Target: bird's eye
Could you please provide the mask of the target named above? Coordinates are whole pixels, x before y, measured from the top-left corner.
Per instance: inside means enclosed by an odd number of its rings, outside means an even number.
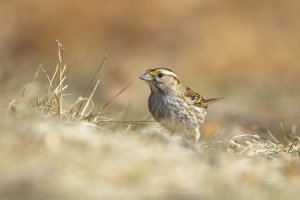
[[[161,78],[165,75],[164,74],[160,72],[160,73],[157,74],[158,77]]]

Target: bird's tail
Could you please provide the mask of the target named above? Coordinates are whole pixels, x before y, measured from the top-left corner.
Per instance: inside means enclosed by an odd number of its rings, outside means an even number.
[[[204,99],[203,103],[207,106],[221,100],[226,99],[223,97],[221,98],[214,98]]]

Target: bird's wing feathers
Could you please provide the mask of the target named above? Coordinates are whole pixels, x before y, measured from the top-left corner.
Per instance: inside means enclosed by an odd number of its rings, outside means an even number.
[[[211,104],[224,98],[215,98],[205,99],[200,95],[192,90],[191,88],[187,87],[186,87],[184,91],[184,95],[187,101],[196,106],[204,108],[207,108],[209,104]]]
[[[187,87],[186,86],[184,93],[185,93],[184,96],[185,96],[187,101],[192,104],[197,106],[205,108],[207,107],[204,103],[204,98],[200,95],[192,90],[191,88]]]

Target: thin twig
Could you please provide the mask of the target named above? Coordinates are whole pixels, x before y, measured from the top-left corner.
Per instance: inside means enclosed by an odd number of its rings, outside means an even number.
[[[101,107],[101,111],[102,111],[109,105],[120,95],[133,84],[134,81],[131,82],[125,87],[121,90],[106,103]]]
[[[96,71],[93,76],[87,87],[83,96],[85,96],[87,93],[92,84],[96,78],[99,72],[100,72],[98,79],[99,80],[101,80],[102,75],[105,64],[107,57],[107,53],[102,60]]]
[[[279,144],[278,140],[276,139],[272,133],[268,130],[267,131],[267,132],[274,141],[275,143]]]
[[[295,138],[289,148],[288,153],[290,153],[290,151],[291,151],[293,146],[297,139],[298,138]]]
[[[42,70],[42,65],[39,65],[38,69],[37,69],[35,74],[34,77],[34,81],[38,78],[41,68]]]
[[[97,114],[97,115],[94,120],[94,123],[96,123],[96,122],[98,118],[98,117],[105,108],[111,103],[121,94],[128,88],[132,85],[134,81],[131,82],[125,87],[121,90],[106,103],[105,104],[101,106],[100,110]]]
[[[100,82],[100,81],[99,79],[96,83],[96,84],[87,102],[85,105],[84,109],[82,110],[81,115],[79,119],[80,121],[82,119],[87,108],[96,90]]]

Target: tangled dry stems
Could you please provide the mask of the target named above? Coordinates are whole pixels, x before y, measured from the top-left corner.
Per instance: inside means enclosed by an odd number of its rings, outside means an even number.
[[[70,70],[64,60],[64,49],[62,44],[56,39],[58,60],[54,72],[51,76],[41,65],[37,71],[34,80],[39,76],[41,71],[42,71],[46,78],[48,82],[48,86],[47,90],[40,94],[34,97],[35,99],[35,105],[32,105],[27,98],[24,97],[27,91],[25,86],[22,92],[21,99],[22,103],[32,108],[49,116],[53,117],[57,116],[62,119],[85,121],[95,124],[102,122],[110,121],[111,119],[105,116],[100,116],[103,109],[102,106],[98,111],[93,101],[93,97],[99,85],[101,78],[106,58],[106,56],[104,57],[93,78],[90,82],[83,96],[78,97],[77,100],[69,105],[64,105],[64,97],[66,96],[65,91],[69,86],[65,84],[69,70]],[[10,103],[9,108],[11,110],[15,110],[16,98]],[[89,95],[87,95],[90,89],[93,85],[93,88]]]

